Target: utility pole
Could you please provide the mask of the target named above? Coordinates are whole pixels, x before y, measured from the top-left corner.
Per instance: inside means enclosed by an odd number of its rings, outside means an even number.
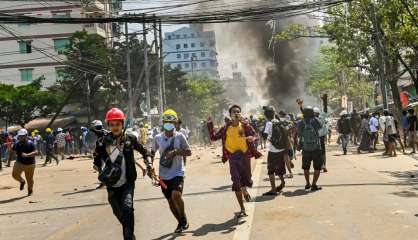
[[[144,67],[145,73],[146,93],[146,98],[147,112],[147,116],[148,122],[151,122],[151,117],[150,112],[151,108],[150,97],[150,87],[149,78],[148,59],[148,54],[147,49],[148,51],[147,37],[147,33],[145,21],[145,14],[143,14],[144,21],[143,22],[143,32],[144,52]]]
[[[127,71],[128,91],[128,121],[126,121],[130,124],[132,124],[133,118],[133,113],[132,94],[132,87],[131,70],[130,51],[129,37],[128,30],[128,24],[129,23],[125,22],[125,27],[126,53]]]
[[[166,100],[165,81],[165,74],[163,50],[163,42],[162,31],[162,27],[161,20],[159,20],[159,37],[160,45],[159,43],[160,49],[160,63],[159,61],[161,74],[162,93],[162,100],[163,110],[167,103]]]
[[[86,82],[86,97],[88,116],[87,115],[88,119],[88,124],[92,123],[91,122],[91,107],[90,100],[91,94],[90,87],[90,83],[87,77],[87,73],[85,71],[84,73],[84,78]]]
[[[162,115],[163,111],[163,105],[162,90],[161,71],[161,65],[159,62],[161,61],[161,57],[159,56],[160,50],[159,52],[159,48],[161,48],[161,45],[159,44],[157,28],[157,24],[155,20],[154,21],[153,26],[154,38],[155,46],[154,44],[155,49],[155,53],[157,57],[158,64],[157,65],[157,71],[158,99],[159,115]]]
[[[375,6],[374,2],[373,5],[371,9],[374,38],[375,45],[377,58],[379,66],[379,72],[378,74],[383,101],[383,105],[384,109],[388,109],[387,94],[387,85],[385,77],[386,72],[385,70],[385,66],[383,52],[380,37],[380,33],[379,29],[378,24],[375,7]]]

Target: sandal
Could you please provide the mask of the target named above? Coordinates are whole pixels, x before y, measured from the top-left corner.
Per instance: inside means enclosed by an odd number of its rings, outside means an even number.
[[[311,188],[311,185],[310,184],[306,184],[305,186],[305,190],[307,190]]]
[[[291,173],[287,175],[287,178],[293,178],[293,174]]]
[[[281,192],[285,186],[285,183],[281,183],[283,184],[279,184],[281,185],[277,187],[276,190],[277,192]]]
[[[316,185],[312,185],[311,190],[312,191],[322,190],[322,187]]]
[[[271,190],[271,191],[266,192],[261,195],[265,196],[277,196],[278,194],[278,193]]]
[[[245,211],[246,210],[243,210],[241,211],[235,216],[239,219],[245,217],[247,217],[248,216]]]

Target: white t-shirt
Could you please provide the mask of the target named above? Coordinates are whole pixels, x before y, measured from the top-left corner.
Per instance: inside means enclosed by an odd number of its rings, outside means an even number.
[[[379,122],[378,122],[377,118],[373,117],[371,119],[370,117],[369,123],[370,131],[373,133],[378,131],[378,126]]]
[[[394,118],[391,116],[387,116],[386,118],[385,116],[385,121],[384,125],[385,125],[386,134],[390,135],[397,134]]]
[[[120,178],[116,184],[111,187],[119,187],[123,185],[127,182],[126,175],[126,164],[124,156],[123,157],[123,149],[120,150],[113,145],[112,146],[111,144],[110,149],[111,154],[109,155],[110,159],[112,162],[113,163],[115,162],[119,154],[121,154],[122,156],[122,161],[121,165],[122,173]]]
[[[270,139],[272,135],[272,129],[273,125],[271,121],[267,121],[265,127],[264,133],[268,135],[268,138],[266,139],[270,140]],[[284,149],[278,149],[272,145],[270,141],[269,142],[268,140],[267,147],[268,151],[271,152],[276,152],[274,153],[280,152],[286,150]]]

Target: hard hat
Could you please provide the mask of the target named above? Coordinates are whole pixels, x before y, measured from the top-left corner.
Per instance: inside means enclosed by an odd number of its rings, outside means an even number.
[[[144,127],[146,128],[150,128],[149,127],[148,123],[145,123]]]
[[[52,129],[51,128],[47,128],[46,127],[45,132],[50,133],[52,132]]]
[[[57,132],[62,132],[64,130],[61,128],[57,128]]]
[[[94,120],[93,122],[92,120],[92,125],[95,127],[103,126],[103,125],[102,121],[98,120]]]
[[[303,119],[303,114],[302,113],[298,113],[296,117],[298,118],[296,119]]]
[[[117,108],[112,108],[106,113],[106,117],[105,118],[106,122],[116,120],[125,120],[125,115],[122,110],[121,110]]]
[[[24,128],[20,129],[17,133],[17,136],[27,136],[28,135],[28,131],[25,129]]]
[[[162,120],[165,121],[176,121],[178,118],[177,113],[172,109],[168,109],[163,113]]]
[[[39,131],[40,130],[36,129],[32,131],[35,133],[39,133]]]
[[[314,113],[320,113],[320,109],[318,107],[314,107],[313,109]]]

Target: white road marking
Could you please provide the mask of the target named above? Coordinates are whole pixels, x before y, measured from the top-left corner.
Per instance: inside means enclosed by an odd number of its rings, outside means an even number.
[[[249,240],[251,235],[251,230],[254,216],[255,208],[255,202],[253,201],[249,203],[246,203],[246,210],[248,215],[245,219],[245,223],[238,225],[235,231],[234,235],[233,240]],[[253,188],[252,188],[248,190],[253,199],[254,198],[256,197],[258,192],[257,187],[259,186],[259,182],[260,178],[262,165],[260,160],[258,160],[254,170],[252,176],[254,182],[253,184]]]

